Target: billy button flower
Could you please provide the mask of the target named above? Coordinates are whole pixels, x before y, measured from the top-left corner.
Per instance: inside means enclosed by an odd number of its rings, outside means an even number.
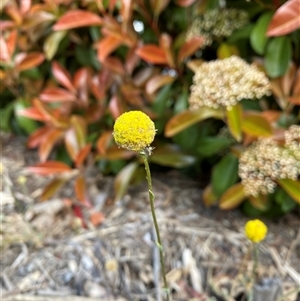
[[[114,138],[117,145],[121,147],[132,151],[141,152],[146,150],[153,141],[156,133],[155,126],[153,122],[147,115],[140,111],[131,111],[123,114],[117,118],[114,127]]]
[[[154,195],[152,185],[151,175],[147,156],[148,157],[154,149],[149,146],[153,141],[156,133],[155,126],[152,120],[144,113],[140,111],[131,111],[123,114],[117,118],[115,122],[113,135],[115,141],[118,146],[129,150],[138,152],[142,158],[145,168],[148,185],[149,200],[151,212],[157,239],[156,244],[159,250],[161,273],[163,278],[164,290],[166,298],[166,301],[170,301],[170,292],[167,281],[164,261],[163,250],[158,222],[156,216],[154,204]]]
[[[257,243],[265,239],[266,235],[267,235],[268,229],[266,225],[261,221],[257,219],[256,220],[252,220],[248,221],[245,225],[245,233],[247,238],[253,242]]]
[[[254,263],[252,272],[252,276],[255,283],[259,280],[258,270],[259,260],[259,254],[258,243],[265,239],[266,235],[267,235],[268,229],[266,225],[261,221],[257,219],[253,220],[251,220],[246,223],[244,228],[246,237],[252,242],[253,253],[254,259]]]

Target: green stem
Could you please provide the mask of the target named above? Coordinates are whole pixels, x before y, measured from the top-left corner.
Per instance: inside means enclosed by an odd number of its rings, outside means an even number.
[[[160,259],[161,269],[164,285],[164,289],[166,293],[167,299],[167,301],[170,301],[169,290],[169,289],[166,277],[165,267],[163,253],[163,248],[161,240],[159,228],[156,216],[154,204],[154,196],[153,192],[151,175],[149,166],[146,154],[142,152],[141,155],[142,156],[145,167],[146,172],[146,176],[148,184],[149,197],[151,210],[153,220],[157,238],[157,245],[159,249]]]
[[[259,258],[258,253],[259,249],[258,251],[258,245],[255,243],[253,243],[254,260],[253,273],[254,281],[257,281],[258,279],[258,275],[257,271]]]

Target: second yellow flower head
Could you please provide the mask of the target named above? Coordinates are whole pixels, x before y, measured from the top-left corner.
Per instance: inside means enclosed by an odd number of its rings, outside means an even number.
[[[133,151],[139,152],[145,150],[153,141],[156,133],[155,126],[152,120],[144,113],[140,111],[131,111],[123,114],[117,118],[114,127],[114,138],[117,145],[123,148]]]
[[[252,220],[248,221],[245,225],[245,233],[248,239],[252,241],[253,242],[257,243],[265,239],[266,235],[267,235],[268,229],[266,225],[261,221],[257,219],[256,220]]]

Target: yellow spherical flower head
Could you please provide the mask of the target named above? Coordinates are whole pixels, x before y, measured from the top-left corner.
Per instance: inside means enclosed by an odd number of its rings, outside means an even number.
[[[256,220],[252,220],[248,221],[245,225],[245,233],[248,239],[252,241],[253,242],[257,243],[265,239],[266,235],[267,235],[268,229],[266,225],[261,221],[257,219]]]
[[[138,152],[147,150],[149,146],[153,141],[156,133],[155,126],[153,122],[147,115],[140,111],[131,111],[123,114],[116,119],[114,126],[114,138],[117,145],[121,147],[129,150]]]

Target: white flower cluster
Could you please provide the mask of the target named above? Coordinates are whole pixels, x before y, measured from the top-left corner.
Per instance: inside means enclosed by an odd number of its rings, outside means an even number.
[[[288,130],[285,131],[285,147],[291,151],[296,158],[296,159],[300,161],[300,126],[298,125],[291,125]]]
[[[212,10],[208,10],[203,14],[194,20],[187,33],[186,37],[187,41],[196,36],[200,36],[204,37],[205,41],[203,47],[211,44],[215,36],[216,37],[227,37],[231,35],[234,30],[241,28],[249,21],[247,13],[245,11],[236,9],[214,9]]]
[[[256,197],[261,194],[273,193],[277,185],[275,180],[288,178],[296,181],[300,173],[300,163],[290,150],[280,145],[271,139],[269,138],[262,138],[255,142],[243,152],[239,159],[239,174],[246,194]]]
[[[259,68],[254,65],[250,65],[242,59],[236,56],[230,56],[232,57],[202,63],[198,68],[193,78],[193,84],[190,89],[191,93],[189,99],[190,109],[197,109],[202,106],[207,106],[213,108],[217,108],[220,106],[228,107],[229,108],[233,106],[243,99],[260,99],[262,96],[271,94],[271,88],[269,80],[263,72],[259,70]]]

